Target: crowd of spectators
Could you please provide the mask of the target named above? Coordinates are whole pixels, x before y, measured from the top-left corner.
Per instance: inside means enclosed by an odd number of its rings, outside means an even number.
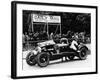
[[[86,42],[90,43],[91,39],[90,38],[90,34],[87,35],[85,32],[82,32],[78,33],[80,32],[67,31],[67,33],[65,34],[53,34],[52,31],[49,35],[46,31],[40,31],[42,32],[38,32],[32,33],[33,32],[27,33],[26,31],[25,35],[24,33],[22,37],[23,37],[23,47],[27,45],[27,47],[30,43],[35,42],[37,42],[42,40],[43,41],[52,39],[56,41],[58,40],[58,41],[62,38],[67,38],[69,40],[73,38],[78,39],[79,42],[88,43]]]

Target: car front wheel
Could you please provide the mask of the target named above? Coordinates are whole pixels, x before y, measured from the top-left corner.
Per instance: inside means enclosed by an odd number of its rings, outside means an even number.
[[[26,59],[27,64],[31,66],[35,65],[36,64],[36,60],[34,54],[30,52],[27,56]]]
[[[42,67],[46,67],[49,63],[49,54],[46,52],[41,52],[43,53],[39,53],[37,56],[37,62],[38,66]]]

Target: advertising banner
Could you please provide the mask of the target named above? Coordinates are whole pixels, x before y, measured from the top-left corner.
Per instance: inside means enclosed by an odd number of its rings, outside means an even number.
[[[33,14],[33,22],[41,22],[54,23],[61,23],[61,19],[60,16],[45,15],[35,14]]]

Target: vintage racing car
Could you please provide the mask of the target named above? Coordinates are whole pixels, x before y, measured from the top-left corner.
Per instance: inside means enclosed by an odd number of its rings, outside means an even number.
[[[53,60],[59,59],[64,57],[68,57],[69,60],[73,60],[75,57],[76,55],[79,59],[83,60],[86,59],[86,58],[88,54],[88,49],[85,45],[81,44],[79,44],[78,49],[77,51],[70,49],[69,46],[71,44],[69,44],[67,39],[61,39],[60,43],[58,43],[56,44],[53,40],[49,40],[44,42],[37,43],[37,47],[33,50],[31,50],[28,54],[26,58],[26,61],[28,65],[32,66],[36,64],[41,67],[46,67],[52,59]]]

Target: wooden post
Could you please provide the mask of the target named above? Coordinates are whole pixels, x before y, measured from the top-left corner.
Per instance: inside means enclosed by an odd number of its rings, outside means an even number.
[[[60,36],[62,34],[61,29],[61,22],[60,25]]]
[[[31,22],[32,32],[34,32],[33,23],[33,14],[31,14]]]
[[[48,21],[47,23],[47,30],[48,40],[49,38],[49,32]]]

